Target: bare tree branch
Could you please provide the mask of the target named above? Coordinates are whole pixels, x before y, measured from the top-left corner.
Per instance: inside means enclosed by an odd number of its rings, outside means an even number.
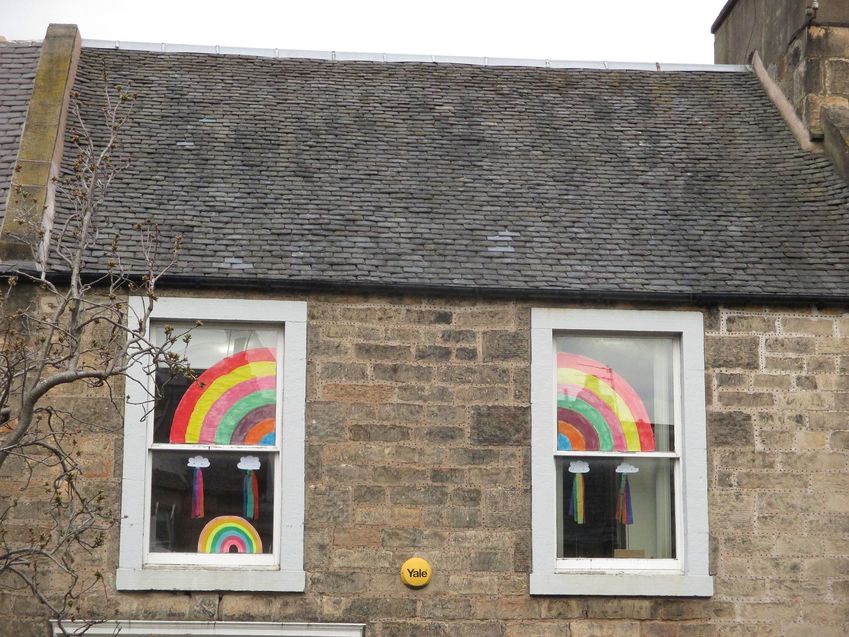
[[[142,258],[129,273],[119,254],[120,235],[105,241],[98,213],[108,198],[109,187],[127,164],[120,151],[120,132],[130,119],[134,97],[130,85],[111,86],[105,80],[103,121],[91,126],[85,121],[78,94],[72,97],[69,121],[73,122],[66,153],[72,153],[71,170],[55,184],[66,214],[54,229],[49,246],[30,245],[41,272],[7,272],[0,300],[0,479],[16,484],[19,492],[0,504],[0,591],[28,590],[59,622],[73,616],[83,597],[103,582],[100,573],[83,572],[76,566],[78,553],[98,551],[118,519],[116,506],[94,480],[87,480],[85,458],[78,449],[79,438],[114,428],[118,418],[98,417],[81,418],[62,406],[67,394],[84,387],[101,392],[118,415],[124,400],[122,390],[129,367],[141,360],[152,369],[166,367],[177,373],[189,373],[186,359],[171,349],[186,334],[168,330],[163,343],[154,343],[146,329],[157,298],[156,285],[176,262],[181,238],[164,247],[157,226],[142,220],[134,229]],[[112,254],[109,266],[92,277],[87,271],[94,252]],[[131,315],[126,299],[130,293],[145,299],[140,316]],[[64,273],[62,286],[49,279],[50,266]],[[28,509],[36,499],[41,508],[36,518]]]

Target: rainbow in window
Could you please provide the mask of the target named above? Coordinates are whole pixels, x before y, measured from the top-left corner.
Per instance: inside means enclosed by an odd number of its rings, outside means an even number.
[[[274,445],[276,437],[276,364],[274,352],[267,348],[258,348],[237,353],[220,361],[202,373],[181,398],[173,417],[170,432],[170,443]]]
[[[562,451],[609,451],[646,452],[655,450],[654,435],[645,406],[636,392],[626,380],[605,364],[587,357],[569,353],[557,353],[557,450]]]

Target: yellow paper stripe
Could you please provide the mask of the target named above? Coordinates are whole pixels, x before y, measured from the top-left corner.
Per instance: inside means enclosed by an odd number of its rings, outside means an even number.
[[[621,422],[628,451],[639,451],[641,447],[636,423],[633,414],[624,399],[609,385],[604,381],[596,376],[588,374],[573,368],[558,368],[558,384],[570,384],[585,388],[600,398],[617,416]]]
[[[276,362],[270,361],[251,362],[235,369],[230,372],[215,379],[203,392],[192,411],[186,431],[185,442],[195,443],[199,441],[201,429],[206,415],[212,406],[223,394],[234,386],[253,378],[276,375]]]

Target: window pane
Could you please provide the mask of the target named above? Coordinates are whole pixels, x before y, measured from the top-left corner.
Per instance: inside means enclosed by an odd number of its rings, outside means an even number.
[[[673,423],[674,419],[673,378],[672,362],[674,338],[670,336],[620,336],[561,333],[555,337],[557,368],[557,449],[587,451],[670,451],[674,449]]]
[[[675,557],[674,490],[673,459],[630,456],[626,458],[595,457],[569,458],[563,457],[557,458],[558,493],[557,498],[558,538],[558,558],[649,558],[662,559]]]
[[[274,445],[276,438],[276,349],[280,329],[211,324],[200,327],[177,323],[172,325],[175,335],[191,329],[188,346],[178,341],[173,350],[185,354],[194,373],[195,379],[173,374],[165,367],[156,371],[157,398],[155,408],[154,443],[251,444]],[[154,336],[160,344],[164,339],[165,324],[154,324]]]
[[[220,552],[271,553],[273,548],[273,528],[274,498],[273,463],[277,453],[204,452],[202,456],[183,451],[152,451],[153,461],[150,521],[150,552]],[[191,462],[199,466],[200,476],[190,464],[190,459],[200,457],[208,461]]]

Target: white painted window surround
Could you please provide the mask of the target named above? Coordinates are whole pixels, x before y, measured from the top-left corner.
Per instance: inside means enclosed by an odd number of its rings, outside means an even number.
[[[113,637],[117,635],[129,637],[331,637],[362,637],[365,633],[365,626],[361,624],[280,623],[268,622],[238,622],[158,621],[110,620],[94,624],[84,621],[62,622],[62,628],[72,635],[84,635],[88,637]],[[51,620],[53,637],[58,637],[63,634],[56,620]]]
[[[713,595],[713,579],[709,573],[706,424],[704,378],[704,331],[702,314],[698,312],[534,308],[531,313],[532,375],[532,571],[530,575],[530,594],[535,595],[663,596],[707,597]],[[617,560],[614,568],[611,560],[604,560],[596,567],[591,560],[557,559],[556,478],[554,429],[556,421],[555,354],[554,336],[557,331],[633,334],[671,334],[679,338],[682,420],[680,474],[680,487],[676,495],[676,526],[680,531],[673,568],[651,569],[650,560]]]
[[[149,471],[147,447],[150,423],[145,420],[145,402],[152,394],[153,377],[145,372],[150,366],[141,362],[129,370],[126,391],[129,398],[125,406],[122,493],[122,517],[120,535],[119,565],[116,575],[116,589],[121,590],[218,590],[241,591],[303,591],[305,586],[303,562],[305,396],[307,311],[306,303],[291,301],[160,297],[154,305],[151,321],[188,320],[260,323],[282,327],[284,340],[282,421],[283,425],[280,471],[277,532],[280,548],[271,564],[235,564],[230,559],[220,566],[199,563],[173,564],[145,564],[144,529],[147,523]],[[346,635],[350,633],[314,632],[162,632],[163,635]],[[135,326],[144,306],[142,297],[129,299],[128,324]],[[143,632],[124,632],[120,634],[148,634]]]

